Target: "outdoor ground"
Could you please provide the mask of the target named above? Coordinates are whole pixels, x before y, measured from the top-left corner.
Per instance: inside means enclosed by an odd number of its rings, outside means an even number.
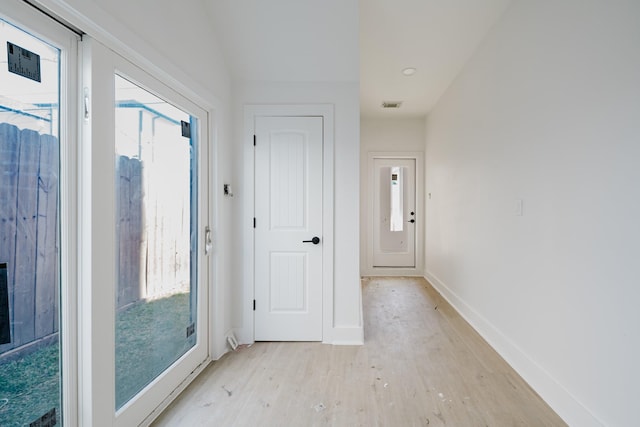
[[[58,341],[41,348],[19,359],[0,364],[0,427],[10,427],[28,425],[55,407],[56,413],[60,415],[59,394],[59,362]]]
[[[190,339],[186,339],[186,329],[190,322],[190,294],[185,293],[131,306],[120,313],[116,322],[116,406],[120,407],[187,351],[193,344],[196,334]],[[0,427],[15,427],[28,425],[55,407],[60,426],[59,375],[59,344],[54,342],[18,359],[0,363]]]
[[[195,342],[186,338],[186,328],[190,325],[189,306],[190,294],[184,293],[161,299],[144,304],[135,305],[130,309],[121,312],[116,322],[116,407],[119,408],[186,352]],[[195,334],[191,337],[195,339]]]

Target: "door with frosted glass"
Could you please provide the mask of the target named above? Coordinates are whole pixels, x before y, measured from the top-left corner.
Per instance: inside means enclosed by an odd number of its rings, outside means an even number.
[[[61,150],[66,145],[69,89],[66,84],[71,61],[76,61],[71,52],[73,39],[69,32],[30,9],[9,0],[0,13],[0,426],[47,425],[63,425],[63,350],[69,338],[70,325],[61,320],[69,309],[63,296],[69,283],[62,281],[61,247],[66,243],[61,236],[61,208],[68,209],[61,198]]]
[[[416,208],[415,171],[415,159],[374,158],[373,163],[374,180],[373,185],[373,211],[374,215],[373,228],[373,267],[400,267],[411,268],[415,267]]]

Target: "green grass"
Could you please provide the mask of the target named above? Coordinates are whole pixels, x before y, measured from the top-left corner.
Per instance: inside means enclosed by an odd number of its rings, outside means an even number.
[[[136,305],[118,314],[116,322],[116,407],[119,408],[134,396],[185,353],[195,342],[195,333],[190,339],[186,339],[186,328],[190,324],[189,307],[190,294],[184,293],[149,302]]]
[[[121,407],[194,345],[196,334],[186,339],[186,329],[190,322],[190,294],[184,293],[152,301],[136,304],[118,313],[116,323],[116,408]],[[27,426],[54,407],[60,424],[60,389],[59,346],[56,341],[16,360],[0,363],[0,427]]]
[[[9,427],[28,425],[55,407],[58,420],[60,419],[59,349],[59,343],[55,343],[45,346],[19,359],[0,364],[0,426]]]

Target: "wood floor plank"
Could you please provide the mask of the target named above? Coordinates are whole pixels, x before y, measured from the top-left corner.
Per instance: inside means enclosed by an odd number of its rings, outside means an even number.
[[[545,403],[455,311],[423,278],[372,278],[363,280],[365,346],[333,346],[316,343],[257,343],[228,354],[210,366],[155,422],[155,426],[457,426],[562,426],[566,425]]]

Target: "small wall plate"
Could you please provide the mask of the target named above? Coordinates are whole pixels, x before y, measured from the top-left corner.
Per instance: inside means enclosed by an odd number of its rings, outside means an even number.
[[[227,335],[227,341],[231,348],[235,351],[238,347],[239,345],[236,338],[232,332],[231,334]]]

